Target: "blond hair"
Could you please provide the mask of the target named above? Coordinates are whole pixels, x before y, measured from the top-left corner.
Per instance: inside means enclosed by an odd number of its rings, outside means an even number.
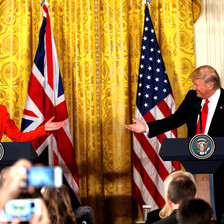
[[[204,66],[199,67],[192,72],[190,78],[191,76],[192,81],[196,80],[197,79],[201,79],[203,80],[205,85],[209,87],[209,86],[213,85],[214,89],[216,89],[221,88],[221,84],[220,77],[217,72],[214,68],[208,65],[204,65]]]
[[[195,180],[192,174],[189,172],[181,170],[177,170],[172,172],[165,178],[163,186],[164,190],[165,204],[159,213],[159,217],[162,219],[163,219],[169,216],[172,212],[172,210],[168,204],[167,200],[168,188],[169,185],[172,180],[177,177],[180,176],[186,175],[187,176],[195,183]]]

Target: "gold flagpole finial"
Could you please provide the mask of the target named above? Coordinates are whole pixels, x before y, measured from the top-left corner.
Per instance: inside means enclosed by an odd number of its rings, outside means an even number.
[[[143,0],[142,3],[144,5],[147,3],[151,4],[152,2],[149,0]]]
[[[45,5],[48,6],[49,6],[49,2],[48,4],[47,0],[44,0],[40,3],[41,7]]]

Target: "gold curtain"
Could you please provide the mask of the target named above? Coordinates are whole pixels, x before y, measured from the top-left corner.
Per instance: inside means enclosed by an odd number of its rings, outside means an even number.
[[[49,6],[52,29],[56,45],[62,79],[73,137],[79,174],[79,180],[82,204],[92,206],[95,213],[95,223],[99,224],[108,223],[131,223],[140,216],[132,191],[132,136],[130,132],[124,129],[124,124],[131,122],[134,113],[140,54],[144,15],[144,7],[141,0],[49,0]],[[38,44],[39,32],[43,17],[40,3],[36,0],[0,0],[0,103],[5,105],[19,128],[25,103],[31,69]],[[151,16],[173,90],[177,105],[178,106],[191,85],[189,76],[194,67],[193,20],[193,0],[153,0],[150,6]],[[200,0],[195,0],[197,8],[196,12],[200,11]],[[185,135],[184,130],[179,132],[181,137]],[[4,136],[3,141],[11,141]]]

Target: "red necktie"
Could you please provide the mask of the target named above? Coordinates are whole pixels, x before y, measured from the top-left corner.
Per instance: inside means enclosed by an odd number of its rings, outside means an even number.
[[[198,121],[196,132],[196,134],[200,134],[201,133],[200,130],[200,119],[201,119],[202,125],[202,133],[204,134],[205,129],[206,125],[207,118],[208,112],[208,105],[209,101],[207,98],[201,112],[201,117]]]

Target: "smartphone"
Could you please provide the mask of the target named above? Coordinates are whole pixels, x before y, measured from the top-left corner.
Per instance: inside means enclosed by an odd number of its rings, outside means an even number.
[[[9,222],[15,220],[27,221],[32,219],[32,214],[35,213],[38,215],[41,215],[41,202],[40,200],[36,198],[37,199],[30,198],[32,199],[19,199],[9,200],[6,204],[4,210],[4,219]]]
[[[36,188],[40,188],[44,186],[51,187],[61,187],[63,182],[63,178],[62,169],[60,166],[34,166],[27,170],[28,179],[27,184],[27,186],[32,186]]]

